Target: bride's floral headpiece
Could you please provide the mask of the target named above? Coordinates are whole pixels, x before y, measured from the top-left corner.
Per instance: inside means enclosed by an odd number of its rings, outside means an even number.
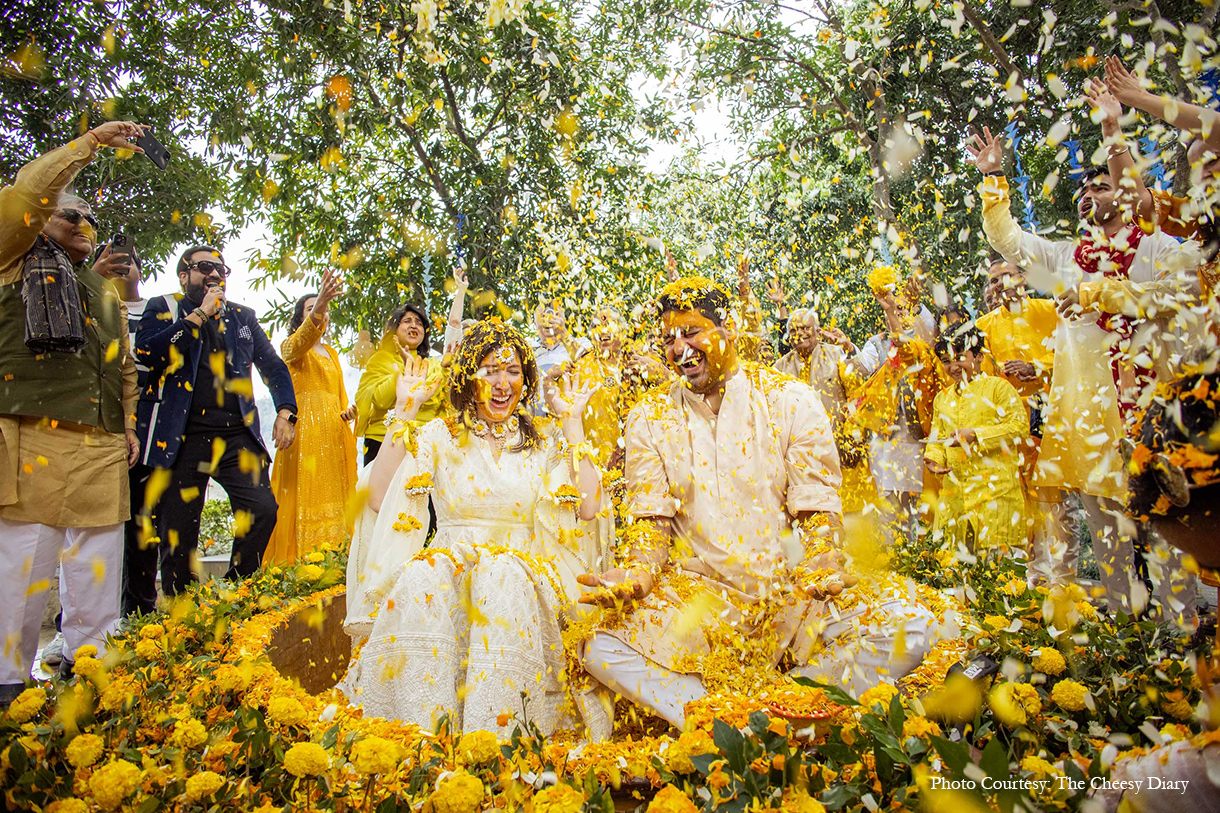
[[[469,393],[465,398],[462,393],[470,387],[482,361],[488,354],[498,350],[515,351],[522,364],[524,375],[521,403],[529,403],[537,389],[538,372],[534,354],[520,331],[497,317],[491,317],[473,324],[464,334],[458,349],[450,377],[450,398],[455,405],[469,400]],[[503,362],[503,358],[497,353],[496,362]]]

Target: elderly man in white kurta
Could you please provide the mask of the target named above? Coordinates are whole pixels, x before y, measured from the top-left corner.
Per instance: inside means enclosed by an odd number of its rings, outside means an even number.
[[[727,293],[706,279],[692,278],[672,283],[661,297],[663,336],[668,360],[681,377],[667,390],[654,392],[631,411],[626,432],[626,477],[630,510],[636,521],[628,530],[630,549],[616,570],[582,578],[582,584],[606,588],[586,600],[634,602],[623,615],[609,619],[587,642],[583,659],[586,670],[604,684],[682,728],[685,704],[706,694],[704,675],[719,665],[714,641],[764,651],[762,659],[768,670],[784,660],[801,672],[861,691],[883,679],[896,679],[920,662],[931,643],[932,613],[895,596],[873,604],[849,600],[851,589],[830,604],[817,601],[854,582],[850,576],[829,587],[813,552],[840,520],[839,467],[829,422],[818,395],[808,385],[737,359]]]
[[[1007,260],[1022,267],[1031,286],[1058,295],[1061,320],[1056,334],[1055,365],[1034,486],[1080,491],[1087,512],[1110,612],[1140,612],[1147,593],[1134,568],[1133,525],[1122,517],[1127,479],[1119,448],[1127,426],[1151,397],[1155,377],[1180,363],[1180,349],[1195,329],[1189,305],[1198,294],[1197,263],[1174,239],[1157,230],[1150,234],[1125,223],[1118,203],[1116,182],[1104,171],[1091,172],[1082,182],[1078,207],[1083,229],[1079,239],[1053,241],[1021,229],[1011,214],[1008,184],[1002,175],[1001,141],[989,134],[974,137],[975,164],[986,176],[981,186],[984,231],[992,247]],[[1191,624],[1196,615],[1194,577],[1182,571],[1180,555],[1162,544],[1153,553],[1153,562],[1164,575],[1156,590],[1167,616]]]
[[[823,341],[817,310],[798,308],[792,312],[788,324],[788,333],[794,348],[775,363],[775,369],[810,385],[817,391],[828,414],[834,424],[841,422],[847,397],[842,368],[848,357],[855,355],[856,349],[842,332],[828,332],[828,336],[843,342],[847,348]]]

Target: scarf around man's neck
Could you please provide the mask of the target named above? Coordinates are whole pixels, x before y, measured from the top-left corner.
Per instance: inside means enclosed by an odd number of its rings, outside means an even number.
[[[34,354],[44,354],[52,351],[77,352],[86,346],[85,319],[77,278],[70,258],[64,248],[40,233],[23,260],[22,298],[25,306],[25,345]]]

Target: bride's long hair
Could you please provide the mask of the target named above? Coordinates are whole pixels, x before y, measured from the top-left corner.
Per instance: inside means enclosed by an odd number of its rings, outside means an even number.
[[[512,348],[522,363],[524,380],[520,399],[515,414],[519,422],[520,441],[509,450],[518,451],[539,446],[540,437],[537,427],[523,406],[531,401],[537,391],[539,375],[535,357],[524,337],[517,329],[503,322],[497,316],[475,323],[464,333],[451,369],[449,387],[449,397],[465,429],[470,430],[470,417],[474,412],[479,397],[477,372],[483,359],[500,347],[505,346]]]

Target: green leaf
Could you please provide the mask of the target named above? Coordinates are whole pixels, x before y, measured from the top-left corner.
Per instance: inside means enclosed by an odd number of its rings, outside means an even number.
[[[163,801],[155,796],[148,796],[136,809],[136,813],[152,813],[163,806]]]
[[[930,736],[931,742],[944,763],[955,776],[962,776],[966,765],[971,762],[968,749],[964,742],[953,742],[937,736]]]
[[[738,730],[719,719],[715,719],[713,723],[713,740],[717,747],[721,749],[731,769],[738,774],[744,774],[747,768],[744,752],[744,737]]]
[[[24,773],[28,765],[28,761],[26,752],[23,746],[18,742],[13,742],[9,747],[9,760],[12,767],[17,775]]]
[[[895,694],[891,699],[889,709],[889,722],[890,728],[896,737],[901,739],[906,716],[906,711],[903,705],[899,694]]]
[[[766,713],[762,711],[753,711],[749,717],[749,726],[756,736],[763,738],[769,733],[768,728],[770,724],[770,719]]]
[[[823,683],[804,677],[799,676],[794,678],[794,682],[802,686],[822,689],[827,697],[834,702],[840,705],[847,706],[856,706],[860,705],[858,701],[842,689],[838,687]]]
[[[859,787],[852,785],[835,785],[825,790],[819,795],[818,799],[828,811],[835,811],[841,809],[850,802],[856,802],[861,795]]]
[[[710,773],[712,764],[721,760],[722,756],[719,754],[703,754],[690,757],[692,763],[700,774],[706,775]]]
[[[998,737],[993,737],[985,747],[980,758],[980,768],[990,777],[994,779],[1006,779],[1010,775],[1008,755],[1007,750]]]

